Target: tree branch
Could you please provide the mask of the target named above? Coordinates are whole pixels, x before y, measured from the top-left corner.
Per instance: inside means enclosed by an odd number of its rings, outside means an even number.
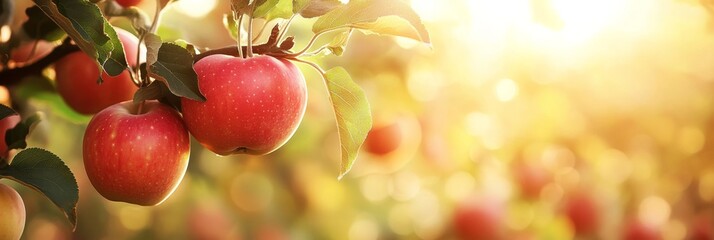
[[[277,24],[272,30],[268,41],[262,44],[252,46],[252,52],[258,54],[269,55],[277,57],[287,56],[291,54],[289,51],[294,45],[292,38],[289,38],[284,41],[278,47],[278,37],[280,30]],[[228,46],[226,47],[220,48],[207,51],[199,54],[194,57],[194,62],[197,62],[202,59],[208,56],[216,54],[221,54],[233,56],[240,56],[239,49],[235,46]],[[247,52],[247,46],[242,46],[240,51]]]
[[[54,48],[48,55],[37,61],[29,65],[17,68],[7,69],[0,71],[0,85],[5,86],[9,86],[17,84],[21,82],[24,77],[35,74],[39,74],[45,68],[63,57],[69,54],[80,50],[77,46],[69,43],[69,41],[64,41],[62,44]]]

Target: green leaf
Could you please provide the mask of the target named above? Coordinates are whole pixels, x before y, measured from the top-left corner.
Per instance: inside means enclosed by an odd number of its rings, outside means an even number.
[[[29,148],[18,153],[13,159],[10,165],[0,169],[0,178],[9,178],[38,191],[42,193],[51,201],[64,212],[71,224],[76,227],[76,208],[79,196],[78,186],[74,176],[71,171],[58,156],[46,150],[38,148]]]
[[[135,94],[133,98],[133,102],[138,102],[146,100],[152,100],[156,99],[163,103],[173,107],[178,110],[180,110],[180,98],[173,94],[171,92],[165,84],[161,81],[152,81],[148,86],[140,88]]]
[[[337,67],[327,71],[324,75],[333,109],[336,117],[341,148],[341,160],[340,173],[338,178],[342,178],[352,167],[357,157],[359,150],[372,126],[372,120],[369,103],[365,94],[361,87],[355,83],[345,69],[341,67]]]
[[[429,34],[418,16],[407,3],[400,1],[368,0],[352,0],[348,4],[338,7],[319,18],[313,25],[313,32],[318,33],[341,28],[354,28],[368,30],[375,33],[382,34],[404,33],[404,28],[401,23],[390,20],[385,20],[379,21],[380,18],[391,16],[398,17],[408,22],[418,34],[417,40],[430,44]],[[395,28],[401,31],[394,31]]]
[[[14,127],[6,131],[5,138],[5,142],[8,144],[7,149],[23,149],[27,147],[26,138],[39,122],[44,118],[42,112],[37,112],[36,114],[22,120]]]
[[[33,39],[42,39],[48,41],[56,41],[61,39],[66,35],[64,31],[54,22],[37,6],[33,6],[25,10],[25,13],[29,19],[23,23],[22,28],[25,33],[29,37]]]
[[[311,18],[318,17],[324,15],[329,12],[338,7],[343,6],[342,2],[338,0],[298,0],[300,5],[296,5],[299,9],[299,11],[293,10],[299,13],[302,17],[307,18]]]
[[[16,111],[9,107],[2,104],[0,104],[0,119],[3,119],[7,117],[12,115],[16,115],[18,114]]]
[[[162,42],[161,37],[152,33],[146,33],[144,37],[144,41],[147,49],[147,53],[146,60],[147,65],[152,65],[157,62],[159,50],[162,44]]]
[[[114,29],[103,16],[97,5],[85,0],[65,0],[61,1],[45,0],[33,0],[38,7],[72,38],[82,51],[96,59],[97,62],[104,71],[111,76],[118,75],[127,68],[127,64],[124,54],[123,48]]]
[[[148,67],[149,76],[165,83],[174,95],[187,98],[198,101],[205,101],[205,97],[201,93],[198,87],[198,78],[193,67],[193,56],[185,49],[172,43],[163,43],[159,49],[156,61]]]
[[[238,40],[238,28],[237,24],[235,20],[231,14],[225,14],[223,18],[223,22],[224,26],[234,40]],[[245,40],[247,38],[247,34],[245,34],[241,33],[241,40]],[[243,31],[245,30],[241,29],[239,30]]]
[[[285,19],[290,18],[293,14],[292,10],[293,10],[292,0],[268,0],[256,8],[253,15],[254,18],[263,18],[267,20],[265,21],[269,21],[280,18]]]

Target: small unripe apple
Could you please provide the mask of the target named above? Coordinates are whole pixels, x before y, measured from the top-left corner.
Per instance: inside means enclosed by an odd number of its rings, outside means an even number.
[[[565,213],[570,221],[576,234],[581,236],[593,234],[599,229],[600,213],[601,210],[593,196],[584,192],[577,192],[572,194],[566,199],[565,208]]]
[[[125,8],[128,7],[135,6],[142,2],[142,0],[115,0],[118,4]]]
[[[139,106],[130,101],[113,105],[96,114],[89,123],[84,136],[83,147],[83,155],[85,168],[88,178],[97,191],[109,200],[126,202],[146,206],[156,205],[164,201],[177,187],[184,175],[188,164],[190,142],[188,133],[182,120],[178,113],[172,108],[156,101],[146,101],[139,113]]]
[[[490,240],[503,239],[504,235],[504,210],[502,204],[494,200],[484,199],[480,200],[470,199],[459,204],[454,211],[453,220],[453,227],[459,239],[471,239],[475,240],[479,239]]]
[[[625,227],[623,234],[623,240],[661,240],[662,237],[657,226],[649,225],[637,220],[631,220]]]
[[[24,203],[20,195],[12,188],[3,184],[0,184],[0,239],[5,240],[19,240],[24,230],[25,225],[26,215]]]
[[[5,137],[7,130],[14,128],[20,121],[21,119],[19,115],[11,115],[1,119],[0,120],[0,157],[4,158],[8,158],[8,146],[6,142]]]
[[[306,108],[307,94],[304,77],[297,67],[289,61],[268,56],[258,56],[245,59],[243,58],[217,54],[203,58],[194,65],[198,78],[199,89],[206,98],[205,102],[182,98],[182,111],[187,127],[196,140],[208,149],[220,155],[243,153],[258,155],[270,153],[285,144],[295,132],[302,119]]]
[[[19,46],[11,51],[10,59],[11,59],[16,63],[22,65],[30,64],[47,55],[51,52],[54,47],[52,43],[42,40],[37,40],[36,42],[34,41],[24,43]],[[33,54],[33,48],[35,49]]]
[[[402,129],[398,121],[396,121],[385,125],[373,127],[369,132],[364,143],[365,150],[370,153],[377,155],[385,155],[390,153],[396,150],[401,144],[403,140],[403,135]]]
[[[83,52],[77,51],[62,58],[55,63],[56,81],[56,86],[59,93],[64,100],[71,108],[80,113],[85,114],[94,114],[107,107],[117,103],[132,99],[134,93],[137,89],[131,79],[130,73],[126,70],[119,75],[111,77],[103,71],[101,74],[103,81],[102,85],[97,83],[100,75],[98,66],[94,60]],[[115,29],[124,49],[127,62],[130,66],[137,66],[136,59],[138,40],[135,36],[128,32],[118,28]]]

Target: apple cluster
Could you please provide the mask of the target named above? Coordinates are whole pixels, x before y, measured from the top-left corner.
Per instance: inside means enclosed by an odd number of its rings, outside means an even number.
[[[93,58],[78,50],[65,56],[55,63],[56,85],[59,94],[72,109],[83,114],[94,115],[87,126],[83,142],[83,157],[86,171],[92,184],[101,195],[110,200],[149,206],[159,204],[173,192],[185,174],[190,150],[189,132],[206,148],[220,155],[241,154],[263,155],[274,151],[287,142],[296,130],[305,112],[307,100],[307,92],[304,77],[297,67],[289,61],[269,56],[259,56],[244,58],[218,54],[206,57],[195,63],[194,68],[197,73],[200,92],[207,98],[204,102],[181,98],[182,114],[169,106],[154,100],[136,103],[131,101],[138,88],[132,80],[129,69],[114,77],[100,71]],[[126,31],[116,28],[117,35],[123,46],[129,67],[137,67],[138,38]],[[101,75],[102,82],[98,84],[97,79]]]

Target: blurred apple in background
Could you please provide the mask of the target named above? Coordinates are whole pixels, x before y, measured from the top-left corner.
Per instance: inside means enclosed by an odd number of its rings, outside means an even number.
[[[531,163],[518,163],[514,168],[514,172],[517,184],[520,189],[522,196],[529,199],[537,199],[539,196],[541,191],[548,183],[552,181],[552,174],[548,170],[541,166]]]
[[[622,240],[658,240],[662,239],[659,227],[657,226],[649,225],[641,221],[637,220],[631,220],[624,225]]]
[[[30,64],[36,61],[49,54],[54,48],[54,44],[43,40],[38,40],[36,41],[26,42],[21,44],[21,45],[11,51],[10,59],[20,66]],[[35,47],[34,52],[32,51]]]
[[[595,234],[600,226],[600,213],[602,210],[593,196],[589,193],[582,191],[577,191],[567,196],[564,208],[564,212],[572,225],[573,229],[578,236],[586,236]]]
[[[229,217],[229,210],[216,203],[205,201],[197,204],[195,207],[191,209],[186,217],[187,224],[187,228],[190,239],[205,240],[235,240],[239,239],[236,231],[237,229],[236,221],[235,221]]]
[[[714,239],[714,221],[712,221],[714,217],[706,214],[706,212],[694,217],[694,219],[690,222],[692,222],[688,231],[688,239],[693,240],[709,240]]]
[[[422,140],[421,127],[419,121],[413,114],[405,113],[401,113],[394,116],[389,116],[379,115],[375,117],[375,121],[362,147],[364,154],[360,154],[358,158],[363,160],[356,163],[351,173],[356,176],[374,173],[390,173],[399,170],[413,159],[418,151]]]
[[[370,130],[364,143],[365,150],[370,153],[375,155],[382,156],[394,151],[400,146],[403,140],[404,135],[400,126],[400,122],[396,121],[385,125],[375,126]]]
[[[504,239],[504,206],[499,202],[493,199],[485,198],[480,198],[471,197],[459,203],[454,210],[453,221],[454,230],[459,239],[472,240],[491,240]]]
[[[5,240],[18,240],[22,235],[25,225],[26,215],[24,202],[18,193],[12,188],[4,184],[0,184],[0,239]]]

